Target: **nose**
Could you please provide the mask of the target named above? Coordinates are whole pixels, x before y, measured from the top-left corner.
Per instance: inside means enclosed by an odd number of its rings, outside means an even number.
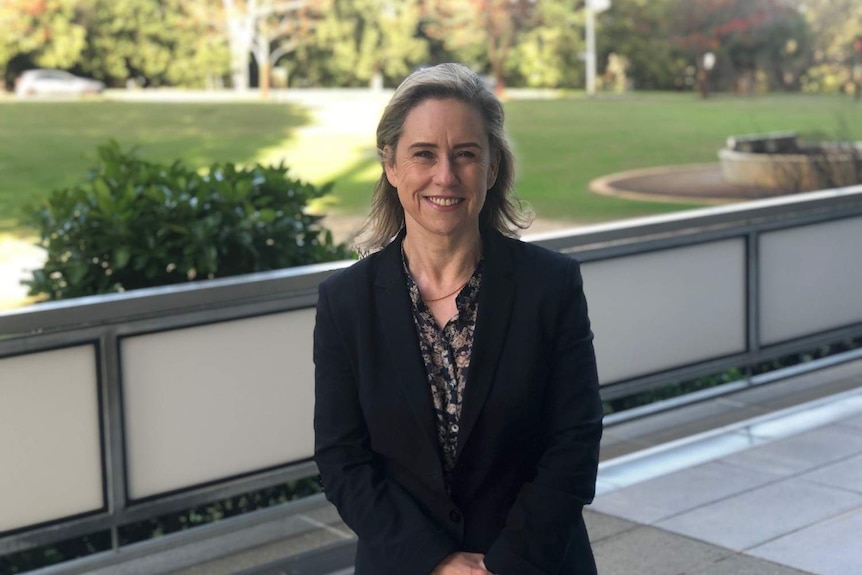
[[[437,185],[444,188],[448,188],[452,187],[458,183],[458,177],[455,166],[451,159],[447,156],[442,156],[437,163],[433,181]]]

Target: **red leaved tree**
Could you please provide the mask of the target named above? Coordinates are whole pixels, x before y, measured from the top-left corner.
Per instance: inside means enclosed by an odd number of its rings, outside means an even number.
[[[757,73],[762,71],[769,80],[769,86],[792,84],[797,74],[798,62],[805,57],[803,48],[808,44],[807,24],[792,0],[677,0],[673,26],[674,36],[672,40],[701,66],[703,53],[712,52],[718,56],[718,66],[738,91],[752,91]]]

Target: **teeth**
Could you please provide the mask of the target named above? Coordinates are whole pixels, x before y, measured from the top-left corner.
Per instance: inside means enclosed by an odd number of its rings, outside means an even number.
[[[427,198],[433,203],[437,205],[446,207],[447,206],[451,206],[457,204],[462,200],[459,198],[448,198],[432,197]]]

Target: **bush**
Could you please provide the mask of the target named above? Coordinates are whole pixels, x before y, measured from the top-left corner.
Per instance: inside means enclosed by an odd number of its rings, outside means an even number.
[[[178,162],[166,165],[141,161],[134,152],[124,153],[115,141],[98,148],[98,162],[81,184],[53,192],[44,206],[34,211],[29,220],[40,230],[41,244],[49,253],[44,269],[36,270],[31,281],[23,282],[30,286],[30,295],[44,295],[55,300],[269,270],[347,258],[351,255],[344,244],[334,244],[331,234],[319,224],[321,217],[306,213],[307,201],[326,195],[332,184],[318,187],[289,178],[283,165],[268,167],[257,164],[243,169],[232,164],[214,164],[203,175]]]

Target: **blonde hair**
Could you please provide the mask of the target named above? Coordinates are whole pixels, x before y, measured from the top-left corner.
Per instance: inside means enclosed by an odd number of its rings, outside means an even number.
[[[388,160],[384,151],[388,147],[393,153],[396,148],[407,116],[412,109],[427,99],[456,99],[474,107],[480,112],[492,155],[499,159],[495,184],[488,190],[485,202],[479,216],[480,229],[496,229],[505,235],[516,236],[516,230],[526,229],[530,224],[532,215],[514,193],[514,158],[504,131],[504,114],[501,102],[477,74],[462,64],[447,63],[415,71],[402,82],[386,107],[377,128],[377,154],[382,168]],[[397,191],[389,182],[384,169],[375,187],[370,213],[357,236],[355,246],[361,256],[386,246],[404,225],[404,212],[397,195]]]

